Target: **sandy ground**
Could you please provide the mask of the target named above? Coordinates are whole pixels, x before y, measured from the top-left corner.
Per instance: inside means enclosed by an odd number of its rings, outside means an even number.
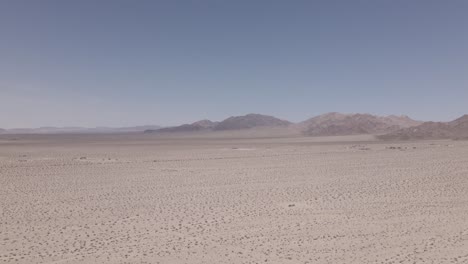
[[[149,136],[4,136],[0,138],[0,263],[468,263],[468,141],[430,141],[397,143],[377,142],[365,137],[339,138],[229,138],[161,138]]]

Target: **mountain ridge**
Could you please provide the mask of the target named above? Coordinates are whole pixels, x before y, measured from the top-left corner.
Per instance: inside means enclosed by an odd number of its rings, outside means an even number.
[[[148,130],[144,133],[160,133],[183,132],[210,131],[215,131],[238,130],[249,129],[261,127],[286,127],[293,123],[287,121],[276,118],[276,117],[258,114],[249,114],[241,116],[232,116],[223,120],[219,122],[214,122],[206,119],[202,120],[189,124],[185,124],[178,126],[163,128],[155,130]]]
[[[220,122],[215,126],[214,130],[236,130],[253,128],[258,127],[284,127],[288,126],[292,124],[291,122],[267,115],[255,114],[249,114],[242,116],[232,116]]]
[[[369,114],[346,114],[335,112],[331,112],[315,116],[299,123],[295,123],[272,116],[257,114],[248,114],[241,116],[231,116],[219,122],[215,122],[208,120],[202,120],[189,124],[145,131],[145,133],[163,133],[186,132],[209,131],[227,131],[253,129],[262,127],[265,128],[285,128],[290,129],[292,133],[300,134],[308,136],[329,136],[344,135],[384,133],[421,124],[422,122],[414,120],[405,115],[399,116],[394,115],[386,116],[377,116]]]
[[[393,115],[387,116],[379,116],[368,114],[357,113],[347,114],[331,112],[313,117],[297,124],[296,127],[304,134],[310,136],[334,136],[358,134],[376,134],[395,131],[399,129],[413,126],[421,124],[422,122],[414,120],[406,116],[397,116]]]
[[[408,140],[415,139],[413,140],[436,139],[468,139],[468,115],[464,115],[454,120],[447,122],[425,122],[417,126],[405,128],[382,135],[381,135],[376,138],[383,140]]]

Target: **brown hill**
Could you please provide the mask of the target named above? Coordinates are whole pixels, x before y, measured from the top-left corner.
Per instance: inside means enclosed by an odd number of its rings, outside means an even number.
[[[411,118],[405,115],[398,116],[394,115],[389,115],[391,116],[380,117],[381,120],[387,123],[391,124],[404,128],[416,126],[422,124],[423,122],[411,119]]]
[[[393,116],[381,117],[368,114],[345,114],[333,112],[317,116],[300,123],[296,125],[303,134],[311,136],[334,136],[360,134],[373,134],[384,133],[398,130],[399,129],[420,124],[420,122],[413,120],[406,116]]]
[[[208,131],[215,131],[238,130],[255,128],[260,127],[288,127],[291,123],[287,121],[276,118],[275,117],[257,114],[249,114],[244,116],[240,116],[230,117],[220,122],[213,122],[209,120],[203,120],[195,122],[191,124],[186,124],[179,126],[163,128],[155,130],[148,130],[144,133],[162,133],[185,132]]]
[[[291,122],[279,119],[272,116],[263,115],[257,114],[247,114],[249,115],[230,117],[222,121],[214,127],[214,130],[236,130],[253,128],[260,127],[286,127],[292,124]]]
[[[213,122],[209,120],[201,120],[191,124],[185,124],[180,126],[170,127],[163,128],[155,130],[148,130],[144,133],[161,133],[184,132],[207,131],[239,130],[260,127],[286,127],[292,124],[291,122],[279,119],[275,117],[271,116],[262,115],[256,114],[249,114],[244,116],[236,116],[230,117],[220,122]]]
[[[402,129],[389,133],[385,135],[378,136],[379,139],[386,140],[399,140],[422,139],[468,139],[468,115],[465,115],[455,120],[450,122],[426,122],[418,126],[409,128]]]
[[[192,123],[192,125],[207,129],[211,129],[215,127],[219,122],[215,122],[205,119],[203,120],[202,120]]]
[[[468,132],[468,114],[466,114],[459,118],[454,120],[454,121],[449,122],[449,124],[453,129],[458,131],[461,132]]]

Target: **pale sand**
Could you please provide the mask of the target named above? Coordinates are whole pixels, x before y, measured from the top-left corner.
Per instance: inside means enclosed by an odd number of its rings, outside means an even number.
[[[370,141],[351,142],[357,138],[284,138],[230,139],[201,137],[196,139],[143,136],[3,136],[0,141],[0,263],[468,263],[468,141],[432,141],[393,143],[372,141],[368,136],[359,139]]]

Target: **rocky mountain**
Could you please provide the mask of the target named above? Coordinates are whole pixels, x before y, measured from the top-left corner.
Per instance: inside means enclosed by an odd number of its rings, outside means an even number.
[[[284,120],[279,119],[275,117],[271,116],[256,114],[246,114],[248,115],[230,117],[222,121],[214,127],[214,130],[233,130],[248,129],[258,127],[286,127],[292,124],[291,122]]]
[[[383,117],[366,114],[345,114],[333,112],[314,117],[298,124],[296,126],[303,134],[311,136],[333,136],[359,134],[374,134],[390,132],[403,128],[419,125],[421,122],[413,120],[406,116],[389,116]]]
[[[192,125],[194,125],[200,127],[204,129],[211,129],[215,127],[220,122],[215,122],[205,119],[193,123]]]
[[[407,128],[401,129],[378,137],[379,139],[388,140],[398,140],[421,139],[468,139],[468,114],[450,122],[425,122],[418,126]]]
[[[257,114],[249,114],[247,115],[230,117],[220,122],[213,122],[209,120],[203,120],[190,124],[184,124],[179,126],[163,128],[155,130],[150,130],[144,131],[147,133],[160,133],[183,132],[208,131],[216,131],[235,130],[250,129],[260,127],[286,127],[292,124],[291,122],[279,119],[272,116],[263,115]]]
[[[386,133],[421,124],[421,122],[412,119],[406,116],[396,116],[394,115],[381,117],[368,114],[345,114],[333,112],[317,116],[300,123],[296,124],[272,116],[256,114],[249,114],[242,116],[236,116],[230,117],[220,122],[213,122],[209,120],[203,120],[190,124],[186,124],[179,126],[163,128],[155,130],[147,130],[146,133],[161,133],[184,132],[209,131],[221,131],[240,130],[256,128],[268,129],[271,128],[279,129],[277,128],[285,129],[291,134],[313,136],[331,136],[361,134],[377,134]]]
[[[411,119],[411,118],[405,115],[395,116],[397,115],[392,115],[388,116],[380,117],[380,119],[387,123],[396,125],[397,126],[404,128],[416,126],[422,124],[423,122]]]

